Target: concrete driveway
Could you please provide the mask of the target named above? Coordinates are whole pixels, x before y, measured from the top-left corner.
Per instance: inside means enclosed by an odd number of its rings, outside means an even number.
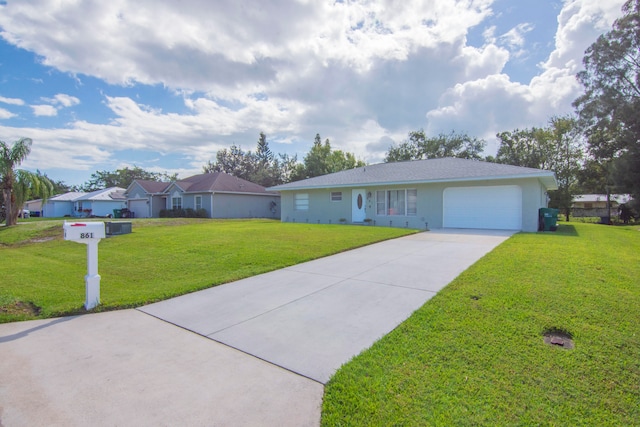
[[[0,425],[261,425],[318,425],[324,384],[340,366],[394,328],[465,269],[510,236],[512,232],[462,231],[441,230],[395,239],[132,310],[0,325]]]

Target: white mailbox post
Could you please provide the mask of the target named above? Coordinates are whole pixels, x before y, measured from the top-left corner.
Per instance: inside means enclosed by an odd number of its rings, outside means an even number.
[[[104,222],[65,222],[63,226],[64,232],[64,239],[88,245],[87,246],[87,274],[85,277],[86,297],[85,304],[85,309],[89,310],[97,306],[100,302],[100,281],[101,277],[98,273],[98,244],[101,239],[105,237],[105,227]]]

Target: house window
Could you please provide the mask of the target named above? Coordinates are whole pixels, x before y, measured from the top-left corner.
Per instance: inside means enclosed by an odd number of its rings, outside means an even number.
[[[195,196],[195,209],[198,210],[202,209],[202,196]]]
[[[172,209],[176,210],[178,209],[182,209],[182,197],[172,197],[171,202]]]
[[[410,216],[415,216],[417,213],[417,189],[407,189],[407,215]]]
[[[386,215],[386,202],[385,191],[376,191],[376,211],[377,215],[382,215],[380,216]]]
[[[404,189],[400,190],[376,191],[376,211],[377,215],[404,216],[415,216],[417,213],[417,189]]]
[[[342,192],[331,192],[331,201],[342,201]]]
[[[308,193],[297,193],[294,197],[294,210],[297,211],[308,211],[309,207],[309,198]]]

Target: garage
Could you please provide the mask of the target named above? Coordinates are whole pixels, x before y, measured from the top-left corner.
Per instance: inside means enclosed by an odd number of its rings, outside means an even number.
[[[149,218],[149,206],[146,200],[128,200],[128,209],[134,213],[134,218]]]
[[[514,185],[504,185],[502,186],[450,187],[445,189],[443,193],[443,227],[448,228],[498,229],[509,230],[522,230],[522,190],[520,186]]]

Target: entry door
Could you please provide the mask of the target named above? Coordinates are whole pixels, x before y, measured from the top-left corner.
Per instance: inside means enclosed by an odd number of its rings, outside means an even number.
[[[365,208],[366,202],[366,195],[364,189],[353,189],[352,192],[352,223],[358,223],[363,222],[366,217],[366,212]]]

